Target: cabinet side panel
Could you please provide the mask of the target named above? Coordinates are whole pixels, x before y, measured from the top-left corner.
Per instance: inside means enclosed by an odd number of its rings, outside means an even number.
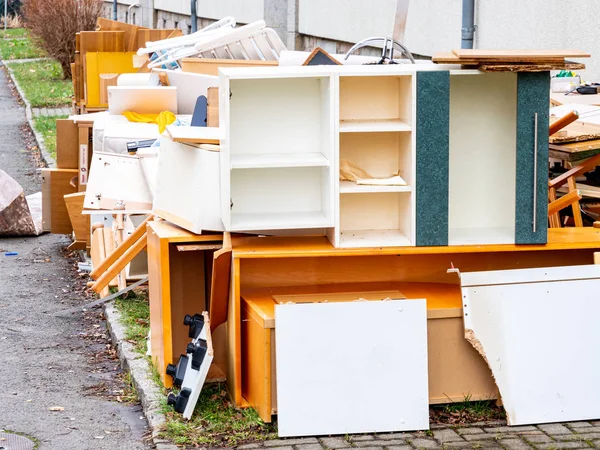
[[[445,71],[417,72],[416,139],[416,246],[440,246],[448,244],[448,210],[449,136],[449,72]]]
[[[548,71],[538,73],[518,73],[517,139],[517,152],[516,201],[516,220],[515,243],[520,244],[547,244],[548,204],[548,178],[547,171],[548,151],[549,105],[550,77]],[[534,183],[534,148],[535,144],[534,131],[534,117],[537,112],[537,175]],[[537,192],[535,198],[535,231],[534,228],[534,185]]]

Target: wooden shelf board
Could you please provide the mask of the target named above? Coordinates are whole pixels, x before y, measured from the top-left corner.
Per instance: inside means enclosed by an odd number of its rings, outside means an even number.
[[[329,167],[329,160],[321,153],[274,153],[270,154],[251,154],[231,155],[230,161],[232,169],[270,168],[305,167]]]
[[[341,120],[339,129],[341,133],[362,132],[407,132],[411,131],[412,127],[404,121],[400,119],[381,119],[371,120],[362,119],[358,120]]]
[[[322,228],[332,227],[332,225],[323,212],[319,211],[308,211],[310,212],[266,213],[231,213],[231,231],[275,230],[280,229],[299,229]]]
[[[340,181],[340,194],[355,194],[362,193],[366,194],[375,193],[388,193],[411,192],[413,187],[409,186],[390,186],[368,185],[359,185],[351,181]]]
[[[342,231],[340,238],[340,247],[345,248],[354,248],[358,247],[365,248],[369,248],[387,246],[410,246],[411,244],[410,239],[406,237],[403,233],[398,230],[350,230],[346,231]]]

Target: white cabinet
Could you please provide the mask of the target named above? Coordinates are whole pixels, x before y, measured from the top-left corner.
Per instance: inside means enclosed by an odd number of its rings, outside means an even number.
[[[337,178],[335,134],[335,79],[332,73],[319,68],[294,68],[272,70],[256,69],[220,69],[220,125],[226,132],[221,144],[221,213],[226,229],[232,231],[247,231],[333,228],[334,224],[334,183]]]

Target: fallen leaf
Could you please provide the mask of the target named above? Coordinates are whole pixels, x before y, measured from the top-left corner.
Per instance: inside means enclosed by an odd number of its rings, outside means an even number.
[[[65,408],[60,406],[54,406],[49,408],[50,411],[64,411]]]

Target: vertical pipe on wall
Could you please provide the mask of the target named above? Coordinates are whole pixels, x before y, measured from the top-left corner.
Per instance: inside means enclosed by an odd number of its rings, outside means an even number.
[[[473,45],[475,28],[474,20],[475,10],[475,0],[463,0],[462,5],[462,18],[461,41],[461,48],[466,49],[472,49]]]
[[[115,22],[117,19],[117,0],[113,0],[112,14],[112,18]]]
[[[196,6],[197,0],[191,0],[191,29],[192,33],[193,33],[197,31],[197,13]]]

